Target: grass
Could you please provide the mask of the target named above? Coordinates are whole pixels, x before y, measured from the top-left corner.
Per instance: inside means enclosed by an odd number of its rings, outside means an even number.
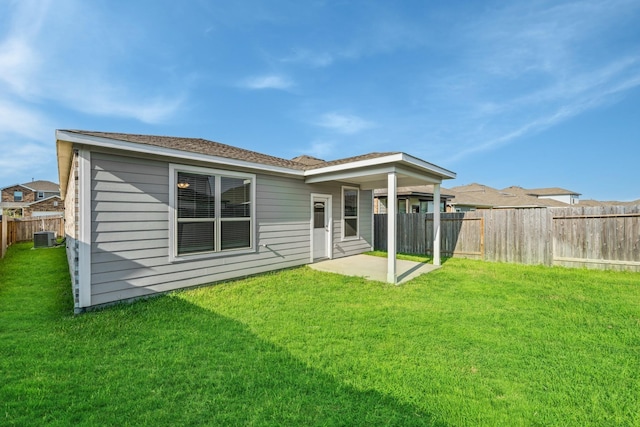
[[[12,245],[0,269],[0,425],[422,425],[433,426],[640,425],[640,274],[524,266],[449,259],[441,269],[399,287],[299,268],[205,288],[172,293],[161,297],[74,316],[64,248],[31,250],[29,244]]]

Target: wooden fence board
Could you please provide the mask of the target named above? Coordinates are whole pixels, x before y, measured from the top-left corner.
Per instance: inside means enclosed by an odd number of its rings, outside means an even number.
[[[32,241],[34,233],[40,231],[54,231],[57,237],[64,236],[64,218],[60,216],[39,218],[34,218],[18,219],[8,218],[3,215],[2,226],[0,229],[0,256],[3,258],[7,247],[14,243],[26,241]]]
[[[495,261],[529,264],[560,265],[607,269],[622,269],[640,271],[640,206],[576,207],[567,208],[483,210],[461,213],[441,213],[441,249],[444,256],[460,256]],[[433,244],[433,214],[398,214],[398,227],[397,248],[399,252],[431,254]],[[375,215],[375,249],[386,250],[386,215]]]

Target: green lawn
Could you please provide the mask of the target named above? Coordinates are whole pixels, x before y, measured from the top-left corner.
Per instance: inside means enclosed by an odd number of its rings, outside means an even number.
[[[173,294],[74,317],[64,248],[31,250],[31,244],[17,244],[0,263],[0,425],[155,425],[321,425],[550,426],[640,426],[640,274],[522,266],[451,259],[442,268],[399,287],[300,268]]]

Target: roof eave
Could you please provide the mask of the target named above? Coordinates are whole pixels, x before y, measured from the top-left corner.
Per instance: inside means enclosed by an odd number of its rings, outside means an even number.
[[[307,177],[325,174],[340,172],[353,169],[388,165],[393,163],[406,165],[426,171],[433,175],[435,175],[441,179],[454,179],[457,175],[453,172],[404,153],[394,153],[394,154],[346,163],[310,169],[306,170],[303,174]]]
[[[56,133],[57,140],[109,149],[117,149],[135,152],[143,154],[151,154],[187,160],[203,161],[212,163],[216,163],[267,172],[292,175],[302,177],[304,171],[283,167],[263,164],[229,158],[198,153],[152,145],[130,142],[107,138],[80,134],[73,132],[69,132],[62,130],[57,130]]]

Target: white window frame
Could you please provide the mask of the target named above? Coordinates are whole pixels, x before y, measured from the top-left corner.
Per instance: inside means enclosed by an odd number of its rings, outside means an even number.
[[[46,198],[45,197],[45,192],[43,191],[38,191],[37,194],[37,198],[38,200]]]
[[[177,164],[169,164],[169,262],[175,262],[214,258],[238,254],[252,253],[256,251],[255,219],[256,211],[256,175],[247,173]],[[178,227],[177,208],[177,182],[178,172],[192,173],[213,176],[216,180],[215,191],[216,216],[215,221],[215,250],[211,251],[191,254],[178,255],[177,239]],[[230,249],[221,250],[221,222],[236,220],[232,218],[221,218],[221,187],[220,182],[222,177],[246,179],[251,180],[250,193],[250,246],[246,248]]]
[[[341,240],[345,241],[352,240],[358,240],[360,237],[360,218],[361,214],[360,203],[360,188],[351,186],[342,186],[341,197]],[[358,214],[354,217],[355,216],[345,216],[345,190],[356,190],[356,195],[357,199],[356,204]],[[345,229],[346,219],[353,219],[356,219],[356,236],[345,236]]]
[[[24,193],[23,191],[19,191],[15,190],[13,196],[14,202],[23,202],[24,200]],[[19,192],[19,195],[20,193],[19,200],[16,200],[16,196]]]

